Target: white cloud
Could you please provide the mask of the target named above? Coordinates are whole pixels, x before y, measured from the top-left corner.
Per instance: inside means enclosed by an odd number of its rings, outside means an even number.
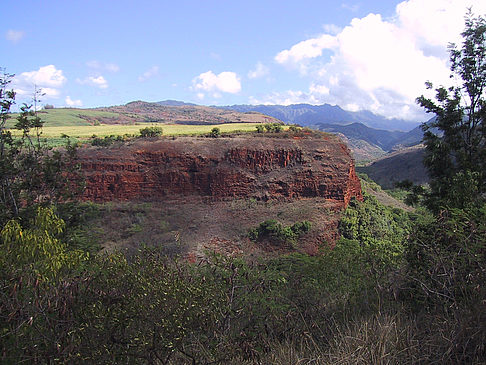
[[[324,32],[331,35],[335,35],[342,31],[342,28],[334,24],[326,24],[323,26]]]
[[[65,100],[66,105],[70,107],[77,106],[79,107],[83,105],[81,100],[80,99],[72,100],[70,96],[67,96]]]
[[[248,78],[253,79],[260,78],[268,74],[269,70],[268,67],[267,67],[260,62],[258,62],[254,70],[249,71],[248,74]]]
[[[219,97],[221,96],[220,92],[229,93],[235,94],[241,91],[241,85],[239,76],[233,72],[222,72],[216,76],[211,70],[201,74],[193,79],[193,85],[192,89],[200,93],[205,92],[212,93],[212,97]]]
[[[7,31],[5,36],[7,40],[13,43],[17,43],[25,36],[25,32],[16,30],[14,30],[11,29]]]
[[[59,96],[60,92],[59,88],[62,87],[67,80],[62,71],[57,69],[54,65],[48,65],[39,68],[37,71],[24,72],[16,76],[13,81],[13,87],[18,95],[32,95],[34,91],[35,87],[40,88],[45,97],[50,98],[54,98]]]
[[[297,90],[288,90],[284,92],[275,92],[260,99],[253,97],[249,97],[249,103],[252,104],[257,105],[261,104],[266,105],[288,105],[304,103],[308,104],[312,104],[316,105],[321,103],[314,95],[309,92],[305,92]]]
[[[91,76],[90,76],[84,79],[78,79],[76,80],[79,84],[92,86],[97,87],[101,89],[105,89],[108,88],[108,83],[106,79],[102,76],[101,75],[97,77]]]
[[[323,49],[331,49],[337,46],[338,44],[336,37],[328,34],[324,34],[316,38],[310,39],[300,42],[293,46],[288,50],[284,50],[280,52],[275,56],[275,60],[280,64],[289,63],[297,63],[308,58],[315,58],[321,56]]]
[[[309,75],[311,82],[308,92],[303,92],[301,96],[311,100],[316,99],[323,103],[334,103],[354,110],[361,109],[368,109],[387,116],[412,119],[423,117],[423,110],[415,104],[415,98],[425,92],[424,82],[430,80],[437,84],[450,84],[447,46],[449,42],[460,42],[460,35],[464,27],[464,17],[468,6],[472,6],[474,14],[486,14],[486,3],[482,0],[470,0],[466,2],[454,0],[409,0],[398,3],[394,17],[385,19],[379,14],[370,14],[362,18],[354,18],[349,25],[336,33],[336,29],[324,28],[326,32],[314,38],[301,41],[288,49],[280,52],[274,57],[277,62]]]
[[[99,61],[95,60],[91,60],[91,61],[86,62],[86,66],[87,66],[92,69],[97,70],[102,70],[114,73],[119,72],[120,68],[117,64],[113,63],[103,63]]]
[[[137,78],[139,82],[142,82],[147,81],[147,80],[152,78],[157,75],[158,75],[159,71],[159,67],[157,66],[153,66]]]

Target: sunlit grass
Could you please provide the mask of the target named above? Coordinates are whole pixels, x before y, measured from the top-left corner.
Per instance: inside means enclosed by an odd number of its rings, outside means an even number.
[[[120,115],[117,113],[86,109],[66,108],[60,108],[58,109],[53,109],[41,111],[40,110],[39,115],[44,122],[45,127],[78,126],[88,126],[97,118],[110,118],[114,120],[119,119]],[[16,122],[16,118],[19,114],[12,114],[11,118],[8,120],[7,125],[12,128]],[[87,117],[92,119],[91,123],[85,118]]]
[[[150,126],[158,126],[163,128],[163,135],[192,135],[205,134],[210,132],[213,127],[218,127],[222,133],[234,132],[239,131],[245,132],[256,131],[255,127],[261,123],[233,123],[209,125],[169,125],[153,123],[140,123],[136,125],[112,125],[60,126],[45,126],[42,130],[42,137],[49,139],[54,139],[59,138],[64,135],[71,137],[82,139],[87,139],[94,135],[101,137],[112,135],[118,135],[122,136],[126,134],[135,135],[139,135],[140,129]],[[20,135],[22,131],[12,130],[13,135]]]

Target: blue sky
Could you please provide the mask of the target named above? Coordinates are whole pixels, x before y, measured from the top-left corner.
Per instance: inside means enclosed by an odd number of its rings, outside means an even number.
[[[44,90],[43,102],[61,106],[93,107],[123,104],[135,100],[156,101],[172,99],[208,105],[251,104],[331,103],[349,110],[367,109],[386,116],[417,120],[425,117],[414,101],[424,90],[425,80],[448,83],[447,42],[461,40],[457,37],[463,28],[463,16],[468,5],[478,14],[486,14],[486,7],[481,0],[333,1],[276,1],[272,0],[222,1],[105,1],[3,0],[4,15],[0,27],[0,66],[16,76],[12,85],[18,93],[18,102],[27,101],[32,94],[35,84]]]

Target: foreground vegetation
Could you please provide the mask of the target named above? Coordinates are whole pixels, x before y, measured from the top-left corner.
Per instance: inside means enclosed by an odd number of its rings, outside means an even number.
[[[74,239],[86,216],[96,214],[96,208],[59,202],[58,193],[74,185],[63,185],[75,173],[62,164],[62,156],[45,150],[37,133],[42,126],[40,118],[26,105],[18,119],[17,128],[22,131],[22,138],[14,139],[4,125],[15,94],[6,89],[9,77],[0,79],[1,224],[0,241],[0,356],[2,363],[192,364],[227,363],[253,364],[326,363],[350,364],[485,363],[486,357],[486,197],[484,169],[486,102],[482,96],[486,81],[486,57],[475,57],[486,52],[486,21],[470,14],[466,21],[463,50],[451,49],[453,72],[458,72],[474,105],[461,102],[461,89],[437,89],[438,104],[422,97],[418,101],[437,114],[437,120],[426,127],[427,166],[433,172],[431,189],[410,189],[418,209],[411,212],[383,206],[373,197],[365,194],[363,203],[353,200],[342,216],[339,227],[341,237],[333,248],[327,247],[316,257],[294,253],[267,260],[228,258],[208,253],[206,260],[194,264],[164,253],[163,248],[143,247],[135,254],[101,253],[85,239]],[[256,241],[265,236],[290,247],[312,224],[303,221],[287,227],[276,221],[265,221],[249,233]],[[438,128],[445,134],[433,135],[431,128]],[[220,132],[209,130],[216,139]]]
[[[321,363],[476,363],[486,359],[486,315],[482,308],[485,292],[484,252],[486,232],[486,206],[476,213],[453,210],[438,218],[426,213],[409,213],[382,206],[370,195],[362,203],[354,201],[346,211],[340,225],[342,238],[333,249],[325,249],[320,256],[313,257],[295,253],[278,258],[252,262],[209,254],[207,261],[194,264],[164,254],[158,248],[143,248],[129,259],[120,253],[100,254],[66,245],[63,231],[65,224],[51,208],[39,208],[33,221],[23,226],[11,220],[1,231],[0,260],[1,309],[0,313],[1,357],[4,363],[92,362],[101,363],[295,363],[306,360]],[[58,213],[68,219],[73,212],[59,207]]]

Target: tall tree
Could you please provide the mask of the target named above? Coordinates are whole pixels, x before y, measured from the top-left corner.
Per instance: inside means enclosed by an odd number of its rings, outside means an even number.
[[[451,68],[451,79],[458,80],[461,84],[447,88],[442,86],[435,89],[436,95],[435,100],[420,95],[416,102],[437,117],[430,122],[423,124],[426,155],[424,162],[431,176],[431,191],[426,203],[436,212],[443,206],[462,208],[485,200],[486,188],[486,129],[485,125],[486,113],[486,21],[482,16],[475,17],[469,9],[465,19],[465,29],[462,34],[463,40],[461,49],[454,44],[449,45]],[[433,89],[432,82],[426,82],[427,89]]]

